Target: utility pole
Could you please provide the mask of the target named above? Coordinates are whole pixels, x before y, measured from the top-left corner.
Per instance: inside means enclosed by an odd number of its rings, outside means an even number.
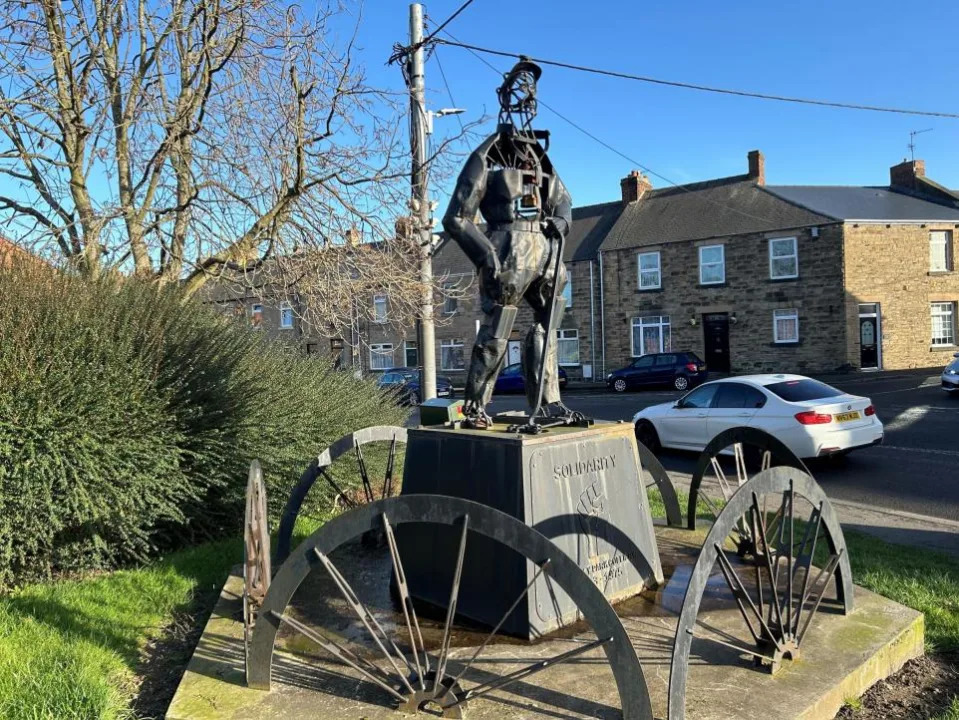
[[[423,9],[421,4],[410,4],[409,41],[413,51],[409,56],[410,104],[410,130],[412,163],[411,184],[411,208],[413,219],[413,237],[417,240],[420,266],[420,283],[422,290],[417,337],[418,350],[421,367],[420,387],[421,400],[425,401],[436,397],[436,372],[433,294],[433,278],[431,261],[432,243],[432,232],[426,173],[427,153],[427,115],[425,103],[424,50],[420,44],[423,39]]]

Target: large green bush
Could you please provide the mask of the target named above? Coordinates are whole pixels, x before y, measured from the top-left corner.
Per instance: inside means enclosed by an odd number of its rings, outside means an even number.
[[[263,462],[273,506],[282,503],[308,459],[335,438],[354,429],[376,423],[400,423],[406,414],[371,384],[331,368],[195,302],[185,302],[178,292],[118,277],[94,282],[49,270],[23,267],[0,272],[0,587],[57,572],[107,567],[147,556],[153,550],[239,528],[248,464],[254,456]]]

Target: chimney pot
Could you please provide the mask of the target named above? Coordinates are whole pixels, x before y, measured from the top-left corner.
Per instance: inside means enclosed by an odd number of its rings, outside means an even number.
[[[923,160],[904,161],[890,168],[890,185],[903,187],[915,190],[917,185],[917,179],[925,176],[925,165]]]
[[[621,185],[622,203],[625,205],[641,200],[648,191],[652,189],[652,185],[648,177],[642,174],[637,170],[632,170],[629,175],[619,181]]]
[[[752,150],[747,154],[748,162],[748,175],[750,179],[755,181],[757,185],[761,186],[765,185],[765,179],[764,156],[760,150]]]

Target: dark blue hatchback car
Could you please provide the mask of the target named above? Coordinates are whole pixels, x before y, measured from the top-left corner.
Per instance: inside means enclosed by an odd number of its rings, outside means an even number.
[[[494,393],[520,393],[525,391],[525,382],[523,377],[521,364],[517,363],[504,367],[497,378],[494,388]],[[564,388],[567,383],[567,375],[561,366],[559,369],[559,384],[560,388]]]
[[[634,360],[630,365],[612,372],[607,376],[606,382],[608,389],[618,392],[652,386],[670,386],[682,392],[707,380],[707,366],[694,352],[685,351],[644,355]]]

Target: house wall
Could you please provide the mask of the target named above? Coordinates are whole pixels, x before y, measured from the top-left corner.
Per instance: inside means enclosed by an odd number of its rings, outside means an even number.
[[[702,320],[705,313],[727,313],[737,319],[729,328],[730,361],[732,373],[773,372],[812,372],[832,370],[846,363],[845,318],[842,285],[842,230],[839,224],[818,226],[818,237],[813,237],[812,228],[742,235],[699,241],[686,241],[603,252],[605,316],[606,372],[622,367],[632,358],[631,323],[636,316],[669,315],[673,350],[691,350],[705,358],[705,342]],[[798,237],[799,278],[787,280],[770,280],[768,239],[789,236]],[[724,244],[726,282],[721,285],[699,285],[699,246]],[[658,290],[638,290],[637,254],[656,250],[661,253],[662,288]],[[774,343],[773,310],[797,308],[799,319],[799,343],[787,345]]]
[[[931,347],[931,302],[959,302],[959,275],[955,271],[955,262],[959,254],[959,223],[846,223],[844,230],[844,247],[847,337],[847,361],[855,367],[860,367],[860,350],[858,305],[862,303],[880,303],[882,351],[882,368],[888,370],[943,366],[959,347]],[[952,247],[953,271],[945,273],[930,273],[929,235],[932,230],[952,230]]]

